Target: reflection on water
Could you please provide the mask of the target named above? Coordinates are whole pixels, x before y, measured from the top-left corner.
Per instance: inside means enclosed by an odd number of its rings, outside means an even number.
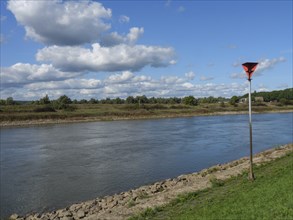
[[[73,203],[123,191],[163,179],[177,176],[183,173],[195,172],[215,164],[227,162],[249,154],[248,120],[247,115],[229,115],[168,119],[85,123],[19,128],[1,128],[1,218],[15,212],[22,214],[32,211],[39,211],[64,207]],[[253,116],[253,130],[254,152],[258,152],[271,147],[292,142],[292,112],[283,114],[261,114]]]

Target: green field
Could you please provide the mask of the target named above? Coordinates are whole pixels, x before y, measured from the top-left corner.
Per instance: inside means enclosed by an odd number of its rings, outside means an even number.
[[[255,169],[256,180],[252,182],[247,179],[247,174],[222,182],[214,182],[213,187],[204,191],[196,192],[181,196],[164,207],[158,207],[154,209],[149,209],[137,216],[131,218],[131,220],[148,219],[180,219],[184,220],[207,219],[265,219],[269,220],[274,219],[293,219],[293,152],[285,157],[261,166]]]
[[[51,111],[44,110],[45,106],[43,105],[8,105],[0,106],[0,121],[14,121],[37,120],[47,119],[52,120],[60,119],[71,120],[93,119],[106,120],[111,120],[127,118],[132,119],[143,118],[173,117],[198,115],[205,114],[214,114],[222,112],[236,112],[247,111],[248,107],[247,104],[239,104],[236,106],[231,105],[228,103],[215,103],[211,104],[200,104],[196,106],[193,106],[181,104],[145,104],[141,105],[135,104],[70,104],[68,109],[64,109]],[[266,112],[288,110],[293,110],[293,105],[289,105],[279,106],[275,104],[267,103],[254,103],[252,109],[254,112]]]

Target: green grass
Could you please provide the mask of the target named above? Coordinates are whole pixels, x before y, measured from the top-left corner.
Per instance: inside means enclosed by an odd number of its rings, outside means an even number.
[[[14,121],[35,120],[48,119],[52,120],[61,119],[73,120],[80,119],[94,118],[102,120],[110,120],[120,118],[128,118],[133,119],[137,118],[168,117],[173,117],[188,116],[221,112],[230,112],[247,111],[247,104],[240,104],[236,107],[227,104],[223,107],[218,103],[213,104],[201,104],[197,106],[189,106],[181,104],[147,104],[139,106],[136,104],[83,104],[71,104],[70,106],[73,110],[56,110],[56,112],[38,112],[38,109],[44,109],[44,106],[40,105],[22,105],[0,106],[0,121]],[[253,111],[262,112],[268,111],[289,109],[293,110],[293,105],[289,106],[278,106],[270,104],[266,106],[253,106]]]
[[[269,219],[293,219],[293,153],[282,158],[256,168],[255,171],[256,180],[252,182],[247,179],[247,173],[223,182],[219,182],[213,178],[213,187],[209,189],[180,196],[169,204],[163,207],[159,207],[152,209],[149,208],[144,212],[134,217],[130,218],[131,220],[150,219],[166,219],[185,220],[208,219]]]

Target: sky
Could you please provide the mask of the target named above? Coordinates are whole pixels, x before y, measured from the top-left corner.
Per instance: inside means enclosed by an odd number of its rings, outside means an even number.
[[[212,96],[230,97],[243,95],[248,92],[248,82],[241,64],[247,62],[259,62],[258,66],[252,78],[252,91],[271,91],[292,88],[292,0],[246,1],[197,1],[193,0],[179,1],[170,0],[162,1],[103,1],[85,0],[81,1],[59,0],[10,0],[1,2],[1,33],[0,37],[1,55],[1,100],[11,96],[16,100],[36,100],[48,95],[50,99],[56,99],[64,94],[73,99],[99,99],[145,95],[149,97],[182,97],[191,95],[197,98]]]

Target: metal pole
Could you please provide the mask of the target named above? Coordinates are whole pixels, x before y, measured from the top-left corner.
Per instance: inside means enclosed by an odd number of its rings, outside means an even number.
[[[250,169],[249,178],[250,180],[254,180],[253,167],[253,159],[252,142],[252,124],[251,107],[251,79],[247,79],[249,80],[249,120],[250,136]]]

